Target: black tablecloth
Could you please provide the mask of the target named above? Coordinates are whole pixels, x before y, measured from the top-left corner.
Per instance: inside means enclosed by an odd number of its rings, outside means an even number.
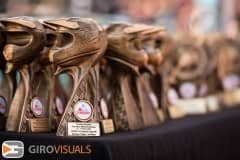
[[[88,155],[48,155],[41,154],[36,156],[40,159],[94,159],[105,160],[109,159],[116,160],[223,160],[229,160],[233,159],[240,160],[240,107],[216,113],[213,113],[202,116],[194,116],[172,121],[169,121],[160,126],[149,128],[143,130],[123,133],[116,133],[114,134],[91,138],[81,138],[57,137],[53,134],[21,134],[0,132],[0,136],[1,142],[5,140],[22,140],[26,146],[33,144],[45,145],[50,144],[90,144],[92,147],[92,154]],[[25,147],[25,154],[24,159],[31,159],[37,155],[30,155]]]

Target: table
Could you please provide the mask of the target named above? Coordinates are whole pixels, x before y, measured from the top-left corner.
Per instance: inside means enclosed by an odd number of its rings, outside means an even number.
[[[106,135],[99,137],[82,138],[72,137],[58,137],[53,134],[32,134],[4,132],[0,132],[0,139],[2,143],[5,140],[20,140],[24,142],[25,148],[25,154],[24,159],[36,159],[36,154],[28,154],[28,145],[54,145],[58,144],[75,145],[91,145],[92,153],[87,155],[78,155],[74,154],[70,155],[44,154],[37,154],[38,159],[64,159],[93,160],[97,159],[102,160],[184,160],[229,160],[233,159],[240,160],[240,107],[237,107],[216,113],[211,113],[207,115],[197,116],[191,116],[176,120],[168,121],[162,125],[144,129],[143,130]]]

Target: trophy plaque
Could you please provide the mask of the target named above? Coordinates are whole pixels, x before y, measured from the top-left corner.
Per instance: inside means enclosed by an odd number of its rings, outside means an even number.
[[[103,133],[107,134],[108,133],[113,133],[115,130],[113,121],[110,117],[109,119],[109,111],[108,107],[109,108],[104,98],[101,98],[100,101],[100,106],[102,118],[101,123]]]
[[[107,45],[106,35],[104,31],[96,22],[91,19],[83,18],[64,18],[62,19],[45,20],[44,23],[48,25],[56,32],[57,36],[54,46],[50,49],[49,58],[50,61],[57,66],[55,74],[66,73],[72,77],[72,92],[68,100],[66,107],[59,124],[57,131],[57,136],[100,136],[100,122],[98,101],[99,95],[99,76],[99,66],[95,65],[98,60],[103,54]]]
[[[10,73],[17,72],[19,77],[15,93],[10,106],[7,120],[6,125],[6,131],[29,132],[46,132],[50,131],[49,114],[49,100],[50,90],[48,80],[46,77],[46,73],[42,70],[39,61],[40,54],[44,46],[46,38],[44,33],[44,29],[41,23],[29,17],[15,17],[13,18],[9,18],[1,19],[0,21],[4,24],[6,32],[6,44],[4,48],[3,53],[4,57],[7,61],[5,71],[6,73]]]

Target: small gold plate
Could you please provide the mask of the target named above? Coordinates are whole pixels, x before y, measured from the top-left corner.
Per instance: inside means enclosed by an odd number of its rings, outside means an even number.
[[[47,118],[33,118],[28,120],[29,122],[30,133],[31,132],[50,132],[49,119]]]
[[[170,106],[169,109],[169,113],[171,118],[174,119],[181,118],[185,116],[185,114],[181,108],[177,106]]]
[[[105,133],[106,134],[115,132],[114,123],[113,125],[113,120],[111,119],[105,119],[101,121],[101,125],[103,133]]]
[[[165,118],[164,113],[162,109],[157,109],[157,114],[160,121],[160,122],[164,122]]]

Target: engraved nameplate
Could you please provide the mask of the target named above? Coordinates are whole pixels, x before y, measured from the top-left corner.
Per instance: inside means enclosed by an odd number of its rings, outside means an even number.
[[[100,127],[99,123],[90,123],[74,122],[68,122],[67,129],[68,136],[79,136],[83,137],[90,136],[100,136]]]
[[[115,131],[113,121],[112,119],[105,119],[101,121],[101,125],[103,133],[107,134],[108,133],[113,133]]]
[[[48,132],[50,131],[49,120],[48,118],[33,118],[28,120],[29,122],[30,133],[31,132]]]

